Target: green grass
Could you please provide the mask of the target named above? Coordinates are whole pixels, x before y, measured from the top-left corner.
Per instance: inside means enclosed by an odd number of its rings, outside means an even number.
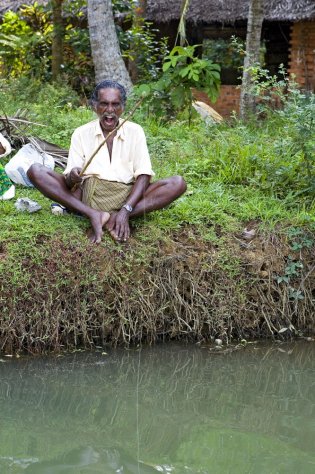
[[[274,284],[275,275],[284,275],[288,252],[288,234],[299,228],[299,244],[309,257],[311,250],[304,242],[311,241],[314,245],[315,219],[315,200],[310,185],[312,178],[306,171],[304,150],[292,139],[294,123],[273,113],[264,121],[244,125],[236,120],[216,126],[208,126],[195,116],[190,127],[185,121],[174,120],[168,123],[147,115],[144,107],[136,113],[134,119],[144,127],[157,179],[176,174],[182,175],[187,181],[188,191],[169,207],[134,221],[131,241],[127,245],[117,246],[106,234],[100,246],[89,245],[86,235],[88,221],[70,215],[54,216],[50,210],[51,202],[34,189],[17,186],[16,197],[28,197],[40,203],[43,209],[35,214],[21,213],[14,208],[14,200],[0,203],[0,281],[3,323],[9,321],[0,338],[1,347],[43,351],[48,346],[57,349],[62,343],[71,346],[81,343],[86,346],[92,345],[93,337],[125,343],[143,338],[151,342],[160,334],[167,334],[171,337],[190,334],[188,328],[192,328],[196,338],[212,335],[226,338],[268,334],[273,327],[281,328],[293,319],[295,325],[307,330],[313,323],[309,309],[312,304],[311,264],[305,265],[303,274],[286,286]],[[64,147],[69,148],[72,130],[96,117],[70,89],[59,86],[6,82],[0,90],[0,101],[7,116],[27,107],[31,118],[48,126],[31,128],[33,134]],[[266,276],[258,276],[262,267],[256,267],[252,256],[247,257],[239,243],[239,234],[250,221],[261,231],[262,243],[257,240],[247,251],[254,253],[256,246],[261,260],[265,243],[273,256]],[[303,301],[298,301],[300,308],[298,312],[288,296],[295,289],[299,291],[300,279],[308,278]],[[294,257],[299,261],[303,259],[298,248]],[[279,248],[273,244],[273,235],[280,244]],[[262,285],[256,294],[257,280]],[[247,288],[253,288],[247,296]]]
[[[188,185],[188,192],[167,209],[148,216],[136,223],[136,227],[142,226],[144,234],[152,235],[153,242],[159,229],[170,232],[186,225],[200,226],[200,235],[209,235],[207,228],[219,225],[223,233],[239,230],[247,221],[258,220],[265,229],[272,229],[276,226],[313,226],[315,222],[315,201],[311,194],[299,193],[299,173],[303,165],[302,152],[292,148],[289,136],[291,122],[285,123],[284,117],[270,116],[268,121],[245,125],[236,121],[216,126],[208,126],[195,116],[191,127],[184,121],[173,121],[166,124],[152,116],[146,117],[144,108],[136,112],[134,119],[144,126],[156,175],[156,179],[175,174],[183,175]],[[4,112],[9,115],[20,109],[28,109],[30,117],[47,127],[32,127],[32,133],[68,149],[73,129],[96,117],[89,108],[80,104],[80,100],[72,90],[63,86],[21,81],[2,82],[0,97]],[[43,210],[37,214],[31,215],[22,214],[15,210],[13,202],[0,202],[0,209],[2,221],[0,238],[12,251],[17,241],[20,255],[24,248],[32,247],[39,235],[49,238],[57,234],[67,239],[80,238],[87,226],[86,222],[70,216],[63,218],[52,216],[50,212],[50,202],[34,189],[17,187],[17,197],[26,196],[36,200],[42,205]]]

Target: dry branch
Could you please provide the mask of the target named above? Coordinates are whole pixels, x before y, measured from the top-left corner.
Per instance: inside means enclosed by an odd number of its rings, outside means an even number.
[[[62,168],[65,168],[67,163],[68,151],[54,144],[41,139],[28,133],[32,125],[46,127],[46,125],[27,119],[28,109],[18,109],[13,117],[9,117],[5,114],[0,117],[0,131],[11,144],[15,148],[19,148],[27,143],[31,143],[40,154],[46,153],[50,155],[54,158],[56,165]]]

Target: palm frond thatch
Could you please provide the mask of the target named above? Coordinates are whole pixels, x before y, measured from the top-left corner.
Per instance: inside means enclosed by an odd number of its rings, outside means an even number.
[[[186,19],[191,22],[198,23],[232,23],[239,20],[246,20],[248,14],[249,0],[190,0]],[[289,21],[310,20],[315,19],[315,4],[314,0],[265,0],[265,19],[269,21]],[[147,0],[146,19],[159,23],[165,23],[174,20],[180,21],[182,0]],[[17,11],[23,5],[29,5],[33,4],[35,0],[1,0],[0,5],[0,15],[9,10]],[[47,5],[49,0],[37,0],[38,4]],[[65,0],[66,3],[72,0]],[[82,12],[86,13],[85,8]]]
[[[191,0],[185,20],[196,23],[232,23],[239,20],[247,20],[249,5],[249,0]],[[265,19],[271,21],[294,21],[315,19],[315,4],[314,0],[265,0]],[[160,23],[170,22],[172,20],[179,20],[180,16],[182,0],[174,0],[170,2],[167,0],[147,0],[147,11],[146,16],[148,20]]]
[[[12,0],[1,0],[0,5],[0,14],[4,14],[7,10],[17,11],[21,6],[34,4],[35,0],[18,0],[20,1]],[[39,5],[47,4],[49,0],[36,0]]]

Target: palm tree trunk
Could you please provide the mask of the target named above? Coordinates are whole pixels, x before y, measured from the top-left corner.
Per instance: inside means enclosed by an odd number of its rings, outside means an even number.
[[[265,0],[251,0],[250,2],[247,26],[246,47],[246,53],[244,61],[242,83],[240,103],[240,115],[242,119],[246,119],[249,115],[255,111],[255,98],[252,92],[252,79],[251,68],[259,62],[260,45],[262,25],[264,17],[264,8]]]
[[[52,79],[56,80],[59,75],[61,71],[61,66],[63,62],[63,50],[64,28],[62,16],[62,8],[63,0],[53,0],[52,3],[53,30],[52,47]]]
[[[127,91],[131,91],[132,84],[126,67],[122,58],[119,44],[115,28],[112,6],[111,0],[88,0],[88,22],[92,55],[95,71],[95,78],[96,82],[107,79],[116,80],[126,87]]]

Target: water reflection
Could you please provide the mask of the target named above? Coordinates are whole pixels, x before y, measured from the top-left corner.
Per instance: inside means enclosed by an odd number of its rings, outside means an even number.
[[[166,345],[127,351],[111,351],[107,356],[100,353],[77,354],[61,357],[4,361],[0,365],[0,473],[35,473],[148,473],[152,472],[197,473],[310,473],[315,471],[314,445],[315,433],[315,369],[314,364],[315,344],[309,343],[266,347],[260,345],[225,355],[211,353],[208,349],[194,346]]]
[[[150,474],[158,472],[168,472],[167,468],[156,466],[150,466],[140,461],[138,462],[134,460],[126,453],[121,453],[116,449],[105,449],[98,451],[91,447],[81,447],[73,450],[50,461],[40,461],[36,460],[28,464],[25,472],[35,474],[59,474],[64,473],[68,474],[72,473],[85,472],[116,474],[122,473],[127,474],[138,474],[139,470],[143,474]],[[87,471],[83,468],[89,468]]]

